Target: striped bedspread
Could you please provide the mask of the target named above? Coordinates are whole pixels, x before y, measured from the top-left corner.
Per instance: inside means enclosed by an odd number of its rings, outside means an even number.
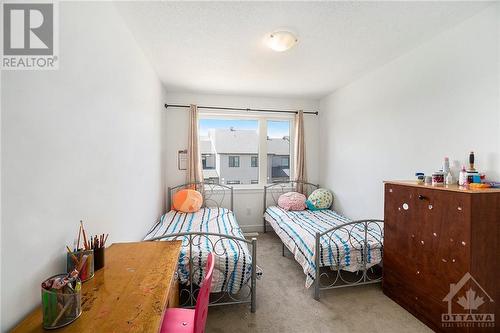
[[[212,251],[215,255],[215,264],[211,292],[217,292],[225,291],[235,294],[251,279],[252,267],[252,259],[251,254],[246,243],[214,236],[193,236],[192,255],[195,259],[193,266],[193,282],[200,286],[208,254]],[[153,226],[144,239],[146,240],[164,235],[185,232],[208,232],[229,235],[244,238],[240,228],[235,219],[233,212],[226,208],[208,207],[193,213],[186,213],[171,211],[161,217],[159,222]],[[189,240],[187,236],[176,238],[182,240],[183,244],[179,258],[178,272],[181,282],[185,284],[189,283]]]
[[[289,250],[293,253],[296,260],[303,268],[306,278],[306,288],[310,287],[315,278],[315,234],[351,221],[345,217],[331,210],[312,211],[308,210],[300,211],[287,211],[275,206],[266,209],[264,216],[267,222],[271,224],[277,234]],[[329,266],[333,268],[354,272],[363,268],[363,254],[364,228],[361,224],[341,229],[321,237],[320,242],[320,267]],[[367,261],[367,268],[380,263],[382,255],[383,227],[379,228],[373,224],[368,231],[367,238],[368,244]],[[352,235],[349,240],[349,231]]]

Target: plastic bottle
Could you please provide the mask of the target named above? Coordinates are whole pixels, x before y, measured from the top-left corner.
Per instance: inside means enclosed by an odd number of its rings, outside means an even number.
[[[453,177],[450,171],[448,171],[445,181],[446,183],[446,185],[450,185],[453,184]]]
[[[460,186],[464,186],[467,185],[467,173],[465,165],[463,165],[461,171],[460,169],[459,178],[459,184]]]
[[[448,157],[444,157],[443,170],[443,171],[446,176],[450,172],[450,168],[449,159]]]

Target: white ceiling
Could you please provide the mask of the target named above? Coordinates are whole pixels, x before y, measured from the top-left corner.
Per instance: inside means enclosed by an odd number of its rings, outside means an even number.
[[[350,82],[373,69],[416,47],[421,43],[473,15],[489,4],[482,2],[137,2],[117,2],[118,10],[157,71],[168,91],[183,91],[247,95],[319,98]],[[266,48],[262,41],[265,34],[281,27],[287,27],[299,35],[299,44],[288,52],[276,53]]]

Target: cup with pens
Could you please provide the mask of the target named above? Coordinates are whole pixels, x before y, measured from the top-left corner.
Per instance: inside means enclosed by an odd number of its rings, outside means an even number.
[[[78,276],[78,272],[75,270],[67,274],[59,274],[46,279],[41,285],[42,307],[42,324],[45,329],[53,329],[65,326],[77,319],[82,314],[81,301],[81,282]]]
[[[104,267],[105,261],[104,251],[105,249],[105,244],[108,235],[100,234],[102,235],[98,235],[94,236],[92,243],[92,248],[94,252],[94,270],[98,270]]]
[[[94,271],[104,267],[104,248],[108,235],[101,235],[88,238],[82,222],[80,220],[80,226],[77,240],[73,251],[67,246],[68,253],[67,256],[67,272],[72,272],[75,268],[79,273],[79,277],[82,282],[90,280],[94,275]],[[80,247],[81,236],[83,236],[83,247]]]

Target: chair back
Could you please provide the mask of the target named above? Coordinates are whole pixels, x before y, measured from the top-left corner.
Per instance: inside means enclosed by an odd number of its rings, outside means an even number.
[[[206,273],[201,285],[197,299],[195,308],[194,323],[194,333],[205,333],[205,326],[208,313],[208,307],[213,273],[214,267],[214,254],[209,252],[205,271]]]

